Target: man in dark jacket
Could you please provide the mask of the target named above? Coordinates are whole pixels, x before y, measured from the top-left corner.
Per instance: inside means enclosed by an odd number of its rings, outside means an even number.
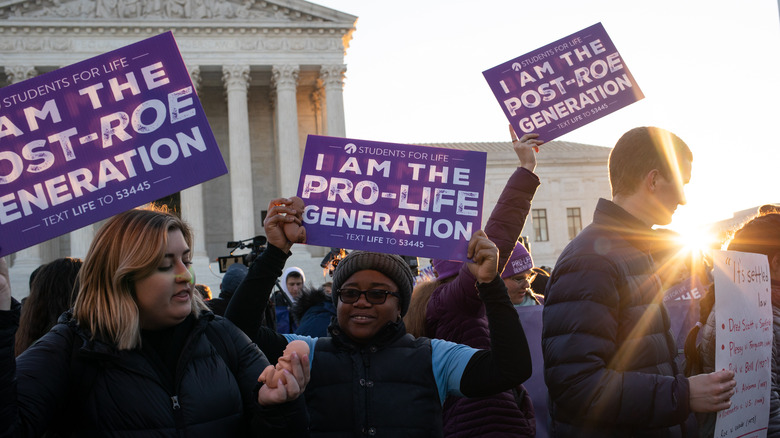
[[[659,128],[640,127],[630,130],[619,139],[610,156],[609,169],[613,200],[599,199],[593,221],[563,251],[556,264],[547,287],[542,339],[546,381],[551,402],[552,435],[560,437],[677,437],[686,435],[686,424],[692,412],[712,412],[729,408],[735,385],[734,373],[728,370],[686,378],[678,372],[674,359],[676,348],[670,329],[669,317],[662,303],[661,284],[650,252],[657,233],[650,227],[669,224],[676,207],[686,203],[682,188],[690,180],[692,155],[686,144],[674,134]]]

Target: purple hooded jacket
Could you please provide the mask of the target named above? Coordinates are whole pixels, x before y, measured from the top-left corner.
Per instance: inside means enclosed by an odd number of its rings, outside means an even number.
[[[536,425],[531,403],[521,384],[516,391],[507,391],[493,396],[477,398],[450,397],[445,401],[443,417],[444,435],[448,437],[509,437],[535,436]],[[452,281],[439,286],[431,296],[426,312],[426,332],[428,336],[468,345],[477,348],[490,348],[489,330],[484,307],[475,288],[476,279],[463,263],[457,277]],[[520,235],[531,206],[531,201],[540,183],[538,177],[527,169],[519,167],[509,179],[496,204],[486,225],[485,232],[499,249],[499,272],[503,270]]]

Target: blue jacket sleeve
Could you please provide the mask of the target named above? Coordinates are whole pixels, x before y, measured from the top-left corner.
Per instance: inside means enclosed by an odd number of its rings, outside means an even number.
[[[687,378],[681,375],[671,376],[625,369],[626,355],[643,355],[646,351],[630,351],[620,346],[631,334],[619,333],[618,317],[631,303],[621,302],[619,291],[621,278],[615,267],[605,258],[593,255],[576,257],[561,266],[556,266],[556,272],[548,288],[547,299],[543,313],[543,348],[546,382],[551,400],[559,418],[575,424],[582,421],[595,422],[603,426],[626,426],[646,429],[671,426],[685,422],[689,414],[689,387]],[[644,325],[640,322],[636,327],[644,329],[651,324],[653,308],[649,308],[647,314],[643,315]]]

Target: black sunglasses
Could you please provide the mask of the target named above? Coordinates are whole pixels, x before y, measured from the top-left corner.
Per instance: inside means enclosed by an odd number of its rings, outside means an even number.
[[[399,298],[401,296],[396,292],[377,289],[372,289],[364,291],[358,289],[344,288],[337,291],[340,301],[346,304],[352,304],[358,301],[361,295],[365,295],[367,301],[371,304],[379,305],[385,303],[388,295],[392,295]]]

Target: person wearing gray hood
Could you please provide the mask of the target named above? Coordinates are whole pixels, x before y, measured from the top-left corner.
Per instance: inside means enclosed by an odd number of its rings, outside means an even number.
[[[298,326],[298,322],[293,315],[292,308],[300,295],[305,281],[305,275],[301,268],[297,267],[289,267],[284,270],[278,285],[281,291],[278,290],[274,295],[274,300],[276,319],[276,330],[280,333],[294,333]]]

